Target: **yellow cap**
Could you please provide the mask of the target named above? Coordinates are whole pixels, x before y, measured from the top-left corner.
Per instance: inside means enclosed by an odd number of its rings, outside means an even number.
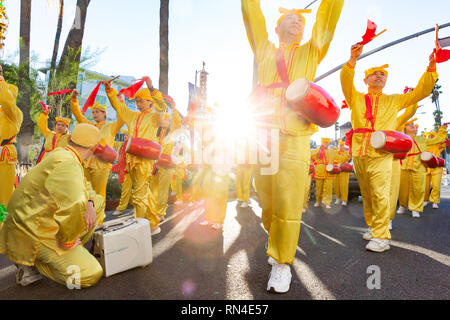
[[[99,103],[97,103],[91,107],[93,108],[91,109],[97,109],[104,112],[107,112],[107,110],[106,106],[103,105]]]
[[[71,120],[70,118],[57,117],[55,118],[56,122],[60,122],[64,123],[67,127],[69,127]]]
[[[296,15],[300,17],[303,21],[305,24],[305,17],[302,15],[306,13],[310,13],[313,11],[310,9],[291,9],[279,8],[279,12],[283,15],[278,19],[277,23],[277,27],[279,27],[279,26],[284,19],[285,18],[289,15]]]
[[[340,140],[339,139],[339,143],[340,147],[341,145],[345,145],[344,141]]]
[[[387,78],[388,76],[388,71],[385,69],[389,67],[388,63],[387,65],[386,63],[385,65],[378,67],[371,68],[365,71],[365,79],[366,79],[371,75],[378,71],[380,71],[384,73]]]
[[[90,124],[83,123],[77,125],[74,129],[71,136],[71,141],[80,146],[84,147],[89,148],[93,147],[99,143],[101,139],[100,130],[96,127]]]
[[[322,145],[324,143],[328,143],[326,142],[330,143],[331,139],[330,141],[330,138],[322,138],[321,141]]]
[[[133,98],[134,99],[139,98],[144,100],[148,100],[153,102],[154,101],[149,89],[147,88],[143,88],[138,91]]]

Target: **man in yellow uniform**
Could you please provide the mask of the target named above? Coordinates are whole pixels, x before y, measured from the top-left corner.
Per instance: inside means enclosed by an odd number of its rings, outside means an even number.
[[[184,162],[182,162],[177,164],[174,175],[172,177],[171,186],[171,190],[175,192],[176,196],[176,200],[174,204],[176,205],[184,203],[183,202],[183,179],[186,179],[186,166]]]
[[[36,163],[37,165],[45,158],[47,154],[53,150],[58,147],[64,147],[68,144],[69,131],[69,127],[71,120],[70,118],[56,117],[55,131],[50,130],[48,127],[48,120],[49,116],[48,113],[52,107],[50,107],[48,111],[43,111],[37,121],[37,125],[45,140],[44,143],[43,149]]]
[[[79,106],[78,95],[78,91],[74,89],[71,99],[71,109],[78,123],[87,123],[95,126],[100,130],[103,146],[114,147],[115,137],[124,124],[120,117],[114,122],[110,123],[106,122],[107,107],[98,103],[92,106],[92,115],[94,122],[88,120],[82,113]],[[106,192],[107,184],[112,165],[102,161],[93,155],[83,163],[86,178],[91,184],[96,193],[102,195],[106,200]]]
[[[432,204],[432,209],[438,209],[440,202],[441,180],[442,182],[443,168],[441,167],[436,168],[427,168],[426,178],[425,193],[425,199],[424,206],[427,206],[430,201]],[[444,142],[432,145],[427,146],[427,151],[435,155],[436,157],[440,158],[447,145],[445,141]],[[428,137],[432,138],[436,136],[436,132],[431,132]],[[431,190],[430,187],[430,182],[431,184]]]
[[[124,180],[122,184],[121,185],[121,195],[119,204],[115,210],[112,214],[112,216],[120,216],[128,207],[130,203],[130,201],[132,201],[131,197],[132,191],[132,183],[130,175],[126,170],[124,173]],[[117,142],[116,140],[115,145],[115,149],[120,151],[122,147],[125,147],[123,142]],[[129,136],[128,135],[128,131],[126,131],[125,133],[124,131],[125,141],[128,140]]]
[[[157,142],[157,132],[159,127],[168,127],[168,123],[163,120],[162,116],[168,107],[163,100],[163,94],[152,86],[152,82],[149,78],[146,81],[147,88],[139,90],[134,97],[139,112],[131,111],[118,96],[117,92],[111,85],[111,81],[103,81],[110,103],[127,126],[131,138],[141,138],[152,141]],[[133,155],[126,154],[126,170],[129,172],[133,188],[132,194],[135,213],[136,218],[147,218],[150,222],[152,234],[154,235],[160,233],[159,219],[155,212],[152,212],[149,201],[150,193],[148,182],[149,177],[152,174],[154,161]],[[151,111],[154,106],[155,112]]]
[[[19,132],[23,119],[23,112],[16,106],[16,101],[18,90],[16,86],[7,83],[3,78],[1,66],[0,67],[0,178],[1,182],[0,193],[0,205],[4,205],[7,206],[14,189],[15,175],[15,165],[17,162],[17,151],[14,144],[16,141],[16,137]]]
[[[314,176],[315,167],[314,166],[314,170],[310,170],[308,176],[306,183],[305,193],[304,197],[303,208],[302,213],[306,213],[309,208],[309,204],[311,187]],[[311,166],[313,164],[310,164],[310,168]]]
[[[6,254],[7,258],[17,265],[16,281],[18,285],[26,286],[41,279],[41,274],[63,285],[77,285],[81,288],[93,286],[100,280],[103,271],[98,261],[83,246],[92,236],[105,208],[105,200],[95,193],[83,173],[82,161],[92,155],[95,147],[100,140],[100,133],[98,129],[88,124],[81,124],[75,127],[68,145],[64,148],[57,148],[47,156],[40,164],[29,171],[12,195],[7,217],[0,229],[0,253]],[[73,283],[71,279],[79,279],[79,283]]]
[[[318,129],[287,107],[285,95],[289,83],[299,78],[305,78],[313,82],[319,64],[326,55],[344,4],[344,0],[322,0],[318,10],[310,41],[300,46],[306,21],[302,14],[304,10],[282,10],[282,15],[277,23],[276,31],[279,39],[279,47],[269,41],[265,20],[260,5],[260,0],[241,0],[241,7],[248,38],[258,66],[258,88],[262,95],[262,105],[257,107],[263,116],[263,128],[269,132],[273,129],[279,133],[279,170],[270,175],[262,175],[261,165],[255,166],[254,175],[255,185],[263,212],[262,216],[263,224],[269,235],[267,253],[273,262],[267,289],[280,293],[287,292],[290,286],[291,278],[290,266],[294,260],[298,244],[302,210],[306,185],[300,181],[307,181],[310,159],[310,138]]]
[[[335,185],[336,205],[341,201],[341,206],[347,206],[348,198],[349,179],[350,173],[341,171],[335,178]],[[346,149],[343,141],[339,139],[339,149],[336,156],[336,162],[339,164],[347,163],[350,161],[351,157],[348,150]]]
[[[336,164],[337,159],[337,155],[335,150],[329,148],[330,138],[322,138],[320,147],[316,149],[311,152],[311,157],[312,161],[316,163],[315,168],[316,194],[316,201],[313,207],[319,207],[322,202],[328,210],[331,208],[332,197],[333,187],[333,183],[337,175],[327,172],[326,167],[329,164]]]
[[[250,149],[249,151],[248,141],[241,144],[237,144],[239,154],[242,150],[244,152],[243,163],[239,163],[240,159],[236,165],[235,174],[235,183],[238,203],[241,208],[245,208],[249,207],[250,194],[250,190],[252,182],[252,177],[253,165],[249,163],[250,154],[249,156]]]
[[[390,192],[390,213],[389,230],[392,230],[392,222],[395,217],[400,189],[401,169],[401,159],[393,158],[392,166],[392,170]],[[414,105],[407,107],[402,114],[398,117],[396,131],[403,132],[406,124],[411,117],[416,113],[419,104],[414,104]]]
[[[353,158],[355,171],[360,187],[363,200],[365,221],[370,229],[362,236],[366,240],[370,240],[366,247],[367,251],[382,252],[390,249],[389,245],[391,237],[389,230],[390,211],[389,213],[389,197],[393,154],[376,150],[371,146],[370,141],[373,132],[377,130],[396,130],[397,114],[400,110],[418,102],[430,95],[438,76],[436,69],[436,62],[434,54],[430,55],[428,68],[419,81],[418,85],[411,92],[404,94],[387,95],[382,92],[386,84],[388,73],[385,66],[370,69],[365,72],[365,81],[368,86],[368,95],[357,91],[354,85],[355,68],[358,57],[362,54],[363,45],[353,45],[351,51],[351,58],[341,71],[341,84],[344,95],[351,112],[352,129],[347,135]]]
[[[160,167],[156,165],[156,166],[150,180],[151,198],[150,198],[152,210],[157,215],[160,220],[165,220],[166,212],[168,205],[168,201],[170,185],[172,177],[175,172],[175,168],[168,168]],[[172,118],[170,119],[171,127],[159,130],[158,142],[162,147],[162,154],[171,156],[176,141],[173,138],[173,132],[181,128],[181,118],[175,106],[176,106],[175,102],[170,98],[166,100],[172,110]],[[168,113],[167,116],[171,116]]]
[[[446,126],[442,126],[435,137],[427,139],[422,136],[417,136],[418,126],[414,124],[415,118],[411,121],[407,122],[405,129],[405,133],[411,137],[414,141],[413,147],[408,154],[407,158],[402,161],[402,165],[399,199],[399,209],[396,213],[403,214],[408,208],[412,213],[412,217],[419,218],[424,206],[426,175],[426,168],[420,158],[421,153],[426,151],[427,146],[443,142],[447,137]]]

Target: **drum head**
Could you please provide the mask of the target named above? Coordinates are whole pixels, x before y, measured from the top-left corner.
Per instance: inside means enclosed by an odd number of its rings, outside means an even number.
[[[333,164],[329,164],[326,166],[326,170],[329,172],[332,172],[334,168],[334,165]]]
[[[306,95],[309,89],[310,85],[310,81],[304,78],[300,78],[302,79],[298,79],[291,83],[291,84],[287,89],[286,94],[286,98],[288,102],[294,102],[302,100]]]
[[[370,142],[372,147],[377,150],[382,148],[385,146],[386,142],[386,136],[384,132],[380,131],[377,131],[372,134]]]
[[[433,158],[433,154],[429,152],[423,152],[420,156],[421,160],[426,162],[431,160]]]

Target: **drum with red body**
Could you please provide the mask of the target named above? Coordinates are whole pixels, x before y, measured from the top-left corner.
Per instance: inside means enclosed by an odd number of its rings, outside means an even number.
[[[176,168],[176,165],[173,160],[171,156],[166,154],[162,154],[157,162],[157,166],[162,168],[169,169]]]
[[[431,168],[444,167],[445,165],[445,160],[437,157],[431,153],[429,152],[425,152],[420,155],[421,160],[426,167]]]
[[[332,164],[328,164],[326,167],[326,171],[331,174],[337,174],[341,173],[341,168],[340,170],[339,166]]]
[[[140,157],[151,160],[157,160],[160,155],[162,150],[161,145],[152,141],[146,139],[138,138],[130,138],[127,143],[126,150],[127,153]]]
[[[112,164],[116,161],[118,155],[116,151],[112,148],[108,146],[97,145],[94,151],[94,156],[101,160],[101,161]]]
[[[411,137],[403,133],[395,131],[377,131],[372,134],[370,142],[372,147],[377,150],[386,152],[391,153],[408,153],[411,149],[413,145],[413,141]]]
[[[341,173],[342,172],[353,172],[353,165],[352,165],[349,163],[342,163],[340,166]]]
[[[315,170],[315,166],[314,165],[310,165],[309,172],[309,174],[313,174]]]
[[[306,79],[302,78],[291,83],[286,92],[286,99],[289,107],[297,113],[301,117],[323,128],[329,127],[336,123],[340,114],[340,109],[330,95],[322,88]]]
[[[395,153],[394,155],[394,159],[397,159],[402,160],[406,159],[407,155],[407,153]]]

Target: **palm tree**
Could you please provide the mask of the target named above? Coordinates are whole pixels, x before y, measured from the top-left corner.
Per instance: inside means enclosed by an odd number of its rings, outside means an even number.
[[[441,87],[442,86],[438,84],[439,79],[438,79],[435,84],[434,88],[433,89],[431,98],[433,103],[435,103],[436,107],[436,111],[433,112],[433,116],[435,120],[435,127],[439,128],[441,125],[441,121],[442,113],[440,110],[439,97],[442,92],[441,90],[440,92]]]
[[[17,103],[18,107],[23,111],[23,122],[18,137],[18,154],[19,162],[22,163],[27,162],[28,154],[28,147],[32,142],[32,138],[34,131],[34,124],[31,118],[30,112],[31,106],[30,70],[30,42],[31,20],[31,0],[21,0],[20,23],[20,41],[19,45],[20,49],[19,56],[18,87],[19,91],[19,95]]]
[[[159,86],[159,90],[165,94],[168,94],[168,87],[169,85],[168,81],[169,59],[169,0],[161,0],[160,3],[160,71]]]
[[[62,28],[63,17],[64,7],[64,0],[59,0],[58,22],[57,27],[54,44],[53,52],[50,67],[50,72],[49,83],[52,83],[52,81],[56,67],[57,54],[58,54],[60,39]]]

